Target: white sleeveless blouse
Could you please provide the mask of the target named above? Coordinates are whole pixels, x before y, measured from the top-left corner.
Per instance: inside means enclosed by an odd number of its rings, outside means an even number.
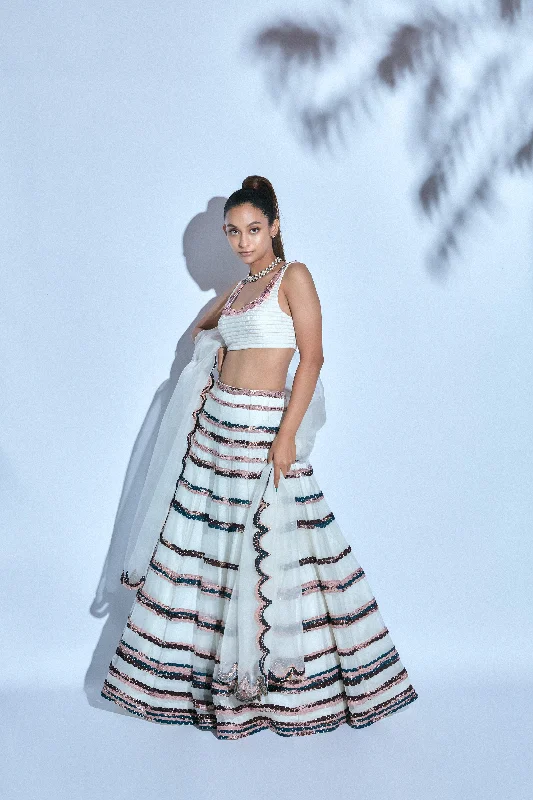
[[[260,295],[240,308],[234,309],[231,306],[239,294],[246,282],[240,281],[228,298],[221,312],[218,324],[218,328],[228,351],[251,348],[290,348],[297,349],[296,337],[292,318],[280,308],[278,300],[279,285],[285,272],[291,262],[286,263],[271,279]]]

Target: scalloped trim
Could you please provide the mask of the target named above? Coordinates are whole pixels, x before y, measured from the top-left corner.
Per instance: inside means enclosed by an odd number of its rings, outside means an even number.
[[[254,513],[253,520],[256,529],[253,536],[253,545],[258,555],[255,560],[256,571],[259,577],[256,587],[256,596],[259,602],[259,606],[256,613],[258,622],[261,628],[257,638],[258,643],[262,653],[259,662],[259,667],[260,673],[267,681],[268,677],[264,667],[266,658],[270,652],[264,641],[266,633],[271,627],[266,620],[264,614],[265,610],[272,602],[261,590],[262,585],[271,577],[261,569],[261,562],[270,554],[261,547],[261,538],[271,529],[260,521],[262,511],[270,505],[261,497],[258,507]]]

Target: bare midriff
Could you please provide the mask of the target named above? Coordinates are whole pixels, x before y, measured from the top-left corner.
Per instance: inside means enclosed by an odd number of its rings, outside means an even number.
[[[228,350],[225,354],[222,365],[220,376],[221,381],[229,385],[241,388],[280,391],[284,389],[289,365],[295,352],[295,348],[248,348],[237,350]]]

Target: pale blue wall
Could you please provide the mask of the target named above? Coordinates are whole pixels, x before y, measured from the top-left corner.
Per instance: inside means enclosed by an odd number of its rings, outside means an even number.
[[[376,108],[376,119],[359,127],[344,153],[312,155],[294,136],[284,111],[267,90],[260,64],[249,59],[242,47],[260,26],[312,5],[265,2],[185,3],[128,1],[105,3],[13,3],[3,8],[2,155],[0,173],[3,330],[0,340],[4,406],[0,460],[0,486],[3,515],[3,627],[13,653],[3,666],[4,688],[81,686],[96,650],[102,660],[111,655],[101,644],[102,619],[89,613],[108,547],[130,453],[156,390],[168,379],[178,346],[178,367],[191,351],[187,331],[206,302],[245,273],[231,258],[221,230],[220,204],[251,172],[268,176],[278,193],[287,258],[305,261],[314,276],[323,307],[327,425],[318,438],[313,461],[318,482],[367,575],[414,685],[466,671],[466,676],[498,675],[511,682],[529,671],[532,658],[530,608],[533,347],[530,179],[501,181],[502,206],[471,230],[447,283],[432,282],[422,262],[432,229],[412,205],[412,190],[423,167],[407,143],[407,92]]]

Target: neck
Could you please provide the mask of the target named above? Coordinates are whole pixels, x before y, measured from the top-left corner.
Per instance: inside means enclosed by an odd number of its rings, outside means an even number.
[[[277,258],[272,251],[270,255],[266,255],[260,259],[254,262],[249,265],[249,270],[251,275],[254,275],[260,272],[271,264]]]

